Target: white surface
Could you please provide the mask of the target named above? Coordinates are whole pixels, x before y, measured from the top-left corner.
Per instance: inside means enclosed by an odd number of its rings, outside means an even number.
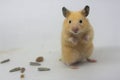
[[[0,0],[0,38],[1,36],[0,43],[0,60],[7,59],[5,58],[10,58],[11,62],[4,64],[0,64],[0,80],[19,80],[20,74],[19,72],[11,73],[7,72],[12,68],[17,66],[21,66],[26,67],[25,78],[26,76],[25,80],[36,80],[40,79],[45,80],[57,80],[61,79],[66,80],[72,80],[77,79],[86,80],[90,79],[91,80],[120,80],[120,75],[119,77],[120,71],[120,35],[119,37],[120,31],[119,33],[120,27],[120,15],[119,17],[120,11],[119,9],[120,5],[120,1],[118,0],[105,0],[107,1],[101,0],[50,0],[52,1],[44,0]],[[83,8],[86,4],[90,6],[90,14],[88,17],[95,30],[95,37],[94,41],[95,47],[95,51],[92,57],[98,60],[98,62],[93,64],[92,63],[88,63],[80,64],[80,69],[74,70],[71,69],[67,67],[57,60],[60,58],[60,36],[61,32],[62,24],[64,18],[62,15],[61,8],[64,6],[71,10],[79,10]],[[37,56],[44,56],[45,60],[42,64],[42,66],[50,67],[52,71],[46,72],[39,72],[37,71],[37,67],[33,67],[29,66],[29,61],[34,61]]]
[[[17,66],[25,67],[26,69],[25,76],[25,80],[37,80],[41,79],[46,80],[60,80],[58,79],[67,80],[81,79],[84,80],[104,80],[119,80],[120,78],[119,73],[120,75],[120,63],[119,65],[120,57],[120,52],[119,48],[100,48],[96,48],[95,53],[93,57],[94,58],[98,60],[98,62],[96,63],[84,63],[79,65],[79,69],[71,69],[67,67],[58,60],[60,58],[60,54],[59,50],[56,50],[52,51],[47,48],[42,48],[38,46],[39,47],[34,48],[30,47],[29,48],[16,51],[10,51],[7,53],[1,54],[0,59],[2,60],[8,58],[12,59],[11,60],[11,62],[5,64],[1,64],[0,67],[0,79],[3,80],[9,80],[7,79],[14,80],[20,80],[20,72],[10,73],[9,74],[9,70]],[[41,62],[42,66],[43,66],[51,68],[51,71],[45,72],[38,72],[37,69],[38,67],[29,66],[29,62],[32,61],[33,61],[39,56],[44,56],[45,60],[42,64]]]

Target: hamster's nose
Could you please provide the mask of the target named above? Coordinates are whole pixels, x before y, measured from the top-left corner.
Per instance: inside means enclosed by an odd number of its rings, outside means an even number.
[[[77,33],[79,29],[76,27],[71,29],[73,30],[72,31],[75,33]]]

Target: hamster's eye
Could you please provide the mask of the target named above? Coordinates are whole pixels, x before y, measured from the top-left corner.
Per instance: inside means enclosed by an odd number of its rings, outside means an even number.
[[[82,20],[79,20],[79,23],[82,23]]]
[[[71,22],[71,20],[69,20],[69,25]]]

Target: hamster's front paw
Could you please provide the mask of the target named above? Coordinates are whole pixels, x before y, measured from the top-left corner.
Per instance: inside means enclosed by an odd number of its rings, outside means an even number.
[[[86,44],[89,40],[90,36],[89,35],[85,35],[83,39]]]
[[[76,38],[71,37],[67,40],[70,42],[75,45],[77,45],[78,41]]]

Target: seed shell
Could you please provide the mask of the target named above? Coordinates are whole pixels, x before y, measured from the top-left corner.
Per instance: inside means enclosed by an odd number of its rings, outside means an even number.
[[[2,64],[10,61],[10,59],[7,59],[0,62]]]

